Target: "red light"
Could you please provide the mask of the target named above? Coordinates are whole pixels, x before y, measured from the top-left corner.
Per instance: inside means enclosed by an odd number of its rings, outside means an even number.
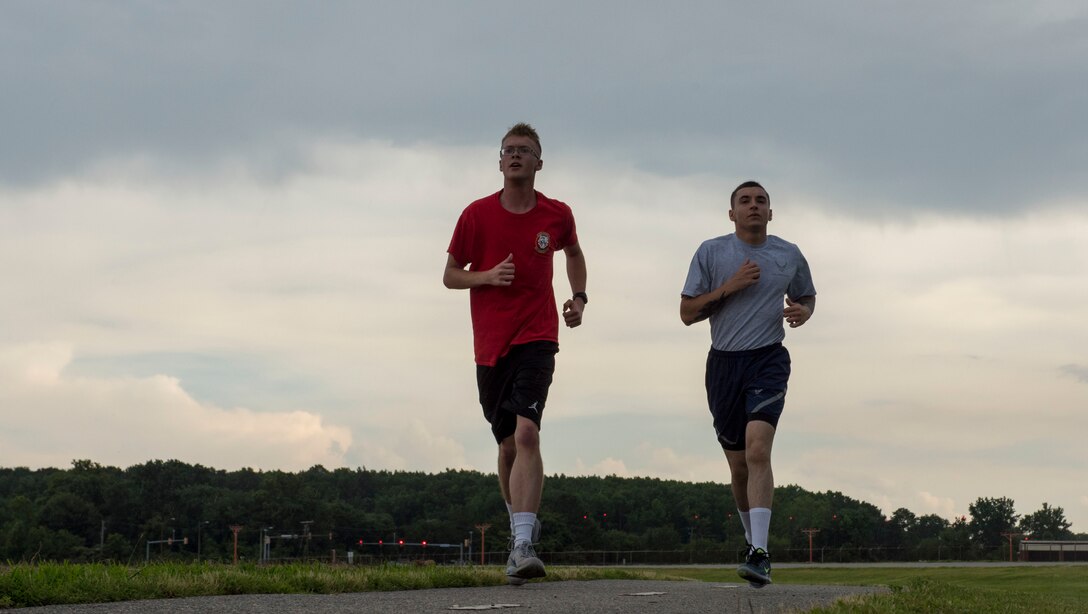
[[[379,539],[378,545],[383,545],[383,543],[384,543],[382,539]]]
[[[602,515],[603,517],[607,517],[608,515],[607,513],[603,513]]]
[[[398,545],[402,546],[404,545],[404,541],[405,540],[401,539],[399,540],[398,541]]]
[[[363,539],[359,539],[358,541],[358,545],[363,545]]]
[[[426,540],[423,540],[421,543],[422,546],[425,547],[426,547],[427,543]]]

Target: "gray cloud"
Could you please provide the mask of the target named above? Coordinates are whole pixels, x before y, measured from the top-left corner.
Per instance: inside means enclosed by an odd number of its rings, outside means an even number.
[[[1067,364],[1060,367],[1059,370],[1063,375],[1070,376],[1083,383],[1088,383],[1088,366],[1073,364]]]
[[[494,466],[494,443],[479,414],[472,374],[468,296],[440,286],[442,251],[461,206],[500,185],[491,147],[406,147],[351,142],[318,145],[284,182],[270,182],[245,168],[179,178],[154,166],[105,165],[91,177],[71,177],[38,190],[0,192],[0,298],[5,306],[5,337],[0,338],[0,406],[15,408],[0,431],[21,434],[2,449],[4,466],[43,466],[78,458],[139,463],[151,450],[216,466],[293,467],[321,464],[415,470]],[[1002,492],[1032,507],[1078,478],[1083,459],[1007,453],[1025,442],[1065,441],[1088,428],[1076,381],[1053,386],[1054,365],[1079,364],[1083,342],[1066,326],[1068,306],[1088,300],[1082,278],[1088,220],[1084,212],[1011,220],[972,220],[931,216],[914,224],[882,224],[801,206],[777,210],[775,230],[803,247],[818,278],[820,318],[787,336],[794,362],[788,416],[782,424],[775,471],[784,482],[843,491],[890,509],[963,513],[976,496]],[[726,231],[720,212],[709,206],[723,189],[720,178],[679,179],[560,150],[540,188],[573,204],[591,267],[593,310],[585,326],[561,333],[563,351],[548,409],[549,472],[593,472],[723,481],[728,473],[708,421],[701,374],[709,340],[706,326],[683,328],[676,315],[678,290],[693,250],[706,236]],[[160,434],[200,420],[194,435],[122,449],[93,425],[116,430],[117,419],[134,421]],[[622,424],[607,445],[590,446],[583,435],[606,423]],[[1041,389],[1053,392],[1032,422],[1019,419]],[[1088,506],[1063,504],[1076,527],[1084,525]],[[86,405],[81,424],[62,416],[67,408]],[[430,359],[426,385],[419,384],[419,356]],[[1047,245],[1048,267],[1038,267],[1039,245]],[[301,452],[294,460],[281,457],[280,445]],[[285,442],[291,433],[306,435],[303,446]],[[77,427],[57,432],[57,419]],[[922,454],[925,466],[903,461]],[[1048,425],[1067,424],[1057,436]]]
[[[6,144],[0,156],[0,181],[17,185],[44,181],[111,157],[154,156],[186,167],[241,156],[273,173],[298,159],[297,150],[318,137],[374,138],[399,143],[477,144],[494,140],[509,123],[528,118],[542,129],[546,149],[589,149],[659,173],[755,176],[805,187],[837,207],[883,216],[904,208],[999,214],[1028,201],[1060,201],[1088,189],[1088,148],[1080,112],[1088,103],[1084,8],[1055,2],[1036,5],[1037,17],[1021,6],[973,3],[896,6],[801,2],[770,6],[737,6],[708,2],[633,10],[628,3],[563,3],[528,9],[512,21],[500,2],[306,5],[292,2],[164,5],[129,2],[70,6],[30,4],[7,8],[0,45],[0,76],[7,85],[0,109]]]

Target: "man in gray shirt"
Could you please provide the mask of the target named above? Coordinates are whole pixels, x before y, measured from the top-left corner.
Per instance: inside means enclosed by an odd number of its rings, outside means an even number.
[[[774,486],[771,458],[773,440],[783,408],[790,370],[790,356],[782,342],[785,335],[783,320],[793,329],[806,323],[814,311],[816,293],[807,262],[797,246],[767,233],[767,226],[772,217],[768,193],[758,182],[746,181],[731,194],[729,216],[736,232],[703,242],[693,257],[681,297],[680,314],[685,326],[710,318],[712,343],[706,367],[706,390],[717,438],[726,455],[731,475],[731,486],[749,545],[745,563],[738,568],[738,574],[758,589],[772,582],[768,540]]]

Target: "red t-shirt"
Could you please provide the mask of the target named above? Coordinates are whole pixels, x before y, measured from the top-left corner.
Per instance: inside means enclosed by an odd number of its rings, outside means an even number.
[[[469,204],[462,213],[455,228],[448,252],[461,265],[468,265],[471,272],[491,269],[512,254],[515,267],[514,280],[510,286],[482,286],[470,289],[470,306],[474,336],[475,362],[480,365],[494,366],[497,360],[508,352],[511,346],[536,341],[558,341],[558,314],[552,285],[554,252],[577,243],[574,217],[569,206],[559,201],[550,199],[536,191],[537,205],[522,215],[503,209],[500,200],[501,191]]]

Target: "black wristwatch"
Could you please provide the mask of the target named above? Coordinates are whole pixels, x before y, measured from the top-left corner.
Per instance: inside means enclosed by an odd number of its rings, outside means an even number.
[[[577,292],[573,294],[572,299],[577,298],[582,299],[584,305],[588,305],[588,295],[584,292]]]

